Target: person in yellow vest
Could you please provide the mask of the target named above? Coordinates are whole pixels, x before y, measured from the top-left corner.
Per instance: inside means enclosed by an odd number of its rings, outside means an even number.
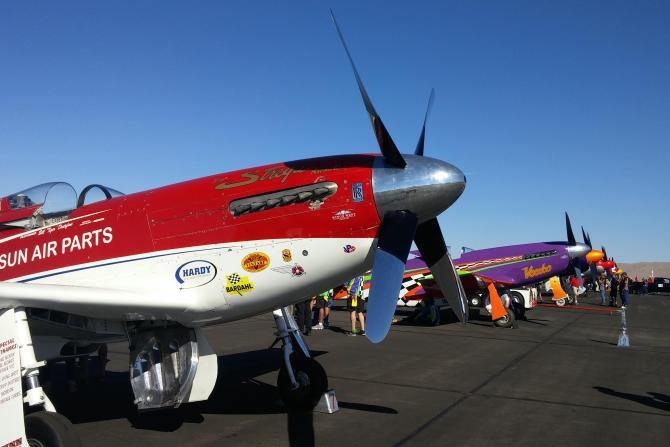
[[[325,328],[324,322],[328,318],[330,309],[328,305],[332,298],[332,294],[333,290],[331,289],[322,293],[317,296],[316,305],[319,315],[319,322],[311,328],[317,330],[321,330]]]
[[[361,335],[365,335],[365,301],[362,296],[364,280],[362,276],[358,276],[351,280],[349,287],[349,296],[347,302],[347,308],[350,312],[351,326],[351,331],[348,335],[352,336]],[[360,332],[356,327],[357,318],[360,323]]]

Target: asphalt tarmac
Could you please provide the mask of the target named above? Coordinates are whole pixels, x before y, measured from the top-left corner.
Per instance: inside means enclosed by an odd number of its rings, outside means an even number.
[[[496,329],[484,318],[463,325],[455,322],[450,311],[444,311],[443,324],[436,327],[396,324],[385,341],[375,346],[363,337],[347,337],[339,328],[347,328],[348,313],[335,310],[332,321],[335,330],[313,331],[307,341],[329,376],[330,386],[335,389],[341,410],[335,414],[305,413],[288,414],[280,402],[275,386],[281,351],[267,348],[273,341],[273,317],[266,315],[208,329],[209,340],[220,355],[218,383],[209,402],[186,405],[179,418],[142,416],[135,413],[128,381],[126,345],[111,345],[107,379],[73,394],[53,390],[57,406],[75,425],[85,446],[360,446],[471,446],[506,445],[617,446],[670,445],[670,296],[632,296],[627,315],[631,347],[616,347],[621,321],[619,313],[593,304],[597,300],[594,295],[578,308],[542,306],[528,313],[528,321],[520,321],[517,329]]]

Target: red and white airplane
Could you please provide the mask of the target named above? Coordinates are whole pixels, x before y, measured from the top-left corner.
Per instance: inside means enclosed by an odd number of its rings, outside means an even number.
[[[154,409],[207,399],[217,378],[217,359],[200,328],[273,311],[284,355],[277,384],[287,406],[313,407],[327,388],[327,376],[311,355],[285,307],[331,288],[370,269],[374,270],[369,299],[367,335],[372,342],[380,342],[389,330],[410,246],[415,241],[442,291],[463,321],[467,319],[467,300],[448,254],[436,217],[457,200],[465,188],[466,178],[458,168],[443,161],[423,156],[426,115],[415,155],[401,154],[370,101],[336,22],[335,26],[349,59],[382,154],[345,155],[279,163],[213,175],[125,196],[102,185],[90,185],[77,196],[70,185],[50,182],[0,199],[0,352],[13,372],[0,386],[15,390],[0,405],[3,427],[19,427],[24,407],[16,412],[16,402],[26,402],[30,410],[43,409],[24,418],[29,438],[45,431],[68,442],[67,420],[58,414],[39,384],[39,367],[49,360],[97,353],[106,342],[129,340],[131,383],[139,409]],[[26,435],[19,429],[0,432],[0,446],[19,440]],[[91,201],[93,193],[104,194],[103,200]]]

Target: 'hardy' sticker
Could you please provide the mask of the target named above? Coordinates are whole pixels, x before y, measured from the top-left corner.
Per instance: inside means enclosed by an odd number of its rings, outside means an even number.
[[[254,287],[254,283],[250,281],[247,276],[242,276],[237,273],[234,273],[226,275],[226,285],[225,289],[227,294],[232,295],[239,295],[241,296],[246,293],[253,291]]]
[[[216,267],[210,262],[203,260],[193,260],[179,266],[175,273],[175,277],[181,289],[185,289],[202,286],[209,283],[216,277],[217,271]]]

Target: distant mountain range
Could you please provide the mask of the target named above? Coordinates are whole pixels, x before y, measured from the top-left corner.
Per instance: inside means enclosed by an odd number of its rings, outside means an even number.
[[[618,263],[619,267],[628,274],[629,277],[634,278],[637,276],[639,278],[645,278],[651,275],[652,269],[655,277],[670,277],[670,262],[640,262],[636,263]]]

